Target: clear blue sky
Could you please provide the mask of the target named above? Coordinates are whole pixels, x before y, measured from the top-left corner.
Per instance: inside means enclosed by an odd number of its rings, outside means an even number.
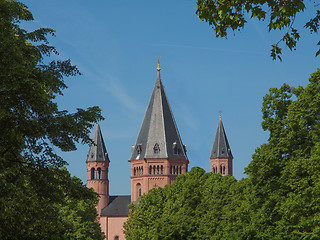
[[[267,141],[269,134],[261,129],[261,109],[262,99],[270,87],[279,87],[285,82],[293,86],[306,85],[309,76],[319,65],[320,58],[314,58],[319,35],[309,35],[307,31],[302,31],[302,38],[295,53],[284,48],[283,62],[273,61],[270,57],[270,46],[278,40],[281,35],[268,33],[265,24],[251,19],[245,30],[230,35],[228,40],[216,39],[214,32],[208,24],[200,21],[195,13],[196,1],[186,0],[93,1],[77,0],[61,1],[34,0],[25,2],[35,17],[35,22],[22,25],[30,29],[49,27],[56,30],[56,38],[50,38],[50,43],[58,48],[60,59],[71,59],[72,63],[78,66],[83,75],[79,77],[65,79],[69,88],[64,92],[64,96],[57,99],[61,110],[66,109],[72,112],[78,107],[83,108],[96,105],[100,106],[105,120],[100,124],[111,162],[109,168],[110,194],[130,194],[130,164],[131,146],[135,143],[156,78],[156,56],[161,56],[161,75],[170,104],[183,142],[188,147],[189,169],[195,166],[203,167],[208,172],[210,164],[209,158],[219,118],[219,110],[223,111],[222,118],[234,158],[234,176],[238,179],[245,177],[244,169],[249,163],[256,147]],[[61,154],[69,164],[68,168],[72,174],[86,182],[86,157],[90,146],[78,144],[78,151]],[[296,20],[296,27],[301,28],[305,20],[311,18],[313,11],[308,11]]]

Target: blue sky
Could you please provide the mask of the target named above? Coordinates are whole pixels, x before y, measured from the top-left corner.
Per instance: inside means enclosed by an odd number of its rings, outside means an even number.
[[[317,69],[320,58],[315,58],[316,44],[319,40],[316,34],[311,35],[305,30],[301,31],[302,38],[295,53],[284,48],[283,62],[273,61],[270,57],[270,46],[280,39],[279,33],[268,33],[266,23],[251,19],[242,32],[230,33],[228,40],[215,38],[214,32],[206,22],[201,22],[195,13],[196,9],[196,1],[187,0],[163,1],[148,0],[130,1],[126,0],[112,1],[58,0],[54,1],[40,0],[22,1],[28,5],[36,20],[23,26],[29,29],[44,27],[56,29],[56,37],[50,39],[50,43],[56,47],[60,54],[58,58],[71,60],[82,72],[83,76],[66,79],[68,87],[63,96],[56,98],[61,110],[66,109],[72,112],[77,108],[85,108],[96,105],[100,106],[105,119],[100,125],[111,162],[109,168],[110,194],[130,194],[130,165],[128,161],[142,122],[156,78],[157,56],[161,56],[161,76],[183,143],[188,146],[189,170],[196,165],[210,171],[209,158],[219,118],[219,110],[223,111],[222,118],[234,158],[234,176],[238,179],[245,177],[244,169],[249,163],[256,147],[267,141],[269,134],[261,129],[262,116],[261,107],[263,97],[271,87],[278,87],[285,83],[295,86],[307,84],[309,75]],[[86,157],[90,146],[79,144],[76,152],[60,153],[69,164],[68,168],[72,174],[86,182]],[[310,9],[296,19],[296,28],[301,29],[305,21],[311,18],[314,11]]]

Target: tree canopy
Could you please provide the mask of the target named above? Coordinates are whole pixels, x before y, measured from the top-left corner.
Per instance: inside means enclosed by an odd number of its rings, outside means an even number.
[[[271,31],[279,30],[283,32],[283,36],[272,45],[271,52],[271,56],[274,60],[278,58],[281,60],[282,48],[280,44],[284,43],[291,51],[296,49],[297,43],[300,38],[300,30],[295,25],[295,21],[297,16],[302,14],[306,10],[308,4],[308,10],[312,12],[313,15],[311,19],[307,19],[303,28],[309,29],[310,33],[317,33],[319,29],[320,12],[319,5],[316,1],[296,0],[289,1],[277,0],[263,0],[259,1],[253,0],[236,0],[232,1],[226,0],[197,0],[197,14],[201,20],[207,21],[214,30],[216,34],[216,37],[228,37],[228,30],[240,30],[244,28],[249,18],[255,18],[261,21],[267,20],[268,24],[267,25],[269,33]],[[316,51],[316,56],[320,55],[320,49]],[[316,44],[320,46],[320,41]]]
[[[208,173],[199,168],[194,168],[186,174],[179,176],[175,182],[169,186],[151,190],[147,195],[143,195],[137,205],[131,205],[131,211],[125,227],[126,239],[272,239],[320,239],[320,138],[320,70],[312,74],[306,87],[293,87],[286,84],[279,88],[272,88],[264,98],[262,110],[263,116],[262,128],[271,133],[267,143],[257,148],[249,165],[246,169],[247,178],[239,180],[229,176],[221,176],[220,174]]]
[[[55,99],[67,87],[64,81],[65,77],[76,76],[80,74],[79,70],[71,64],[70,60],[57,60],[58,51],[48,43],[47,36],[54,36],[54,30],[47,28],[42,28],[32,31],[28,31],[20,27],[21,21],[33,21],[33,16],[25,4],[12,0],[0,0],[0,137],[0,223],[0,239],[22,239],[79,238],[102,239],[101,229],[95,222],[96,211],[94,207],[97,200],[97,195],[83,185],[79,179],[71,178],[69,173],[65,170],[58,170],[67,163],[57,155],[55,149],[65,151],[76,150],[76,142],[91,143],[88,133],[96,120],[102,119],[99,108],[78,109],[73,113],[59,109]]]

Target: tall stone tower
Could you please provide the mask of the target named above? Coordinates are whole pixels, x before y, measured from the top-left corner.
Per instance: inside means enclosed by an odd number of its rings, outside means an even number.
[[[143,194],[148,192],[151,188],[158,187],[163,187],[170,184],[176,179],[177,175],[186,173],[188,169],[188,164],[189,162],[186,153],[186,148],[183,144],[164,90],[160,75],[160,67],[158,61],[157,73],[157,77],[149,103],[136,143],[132,148],[132,154],[129,161],[131,164],[131,201],[135,201]]]
[[[211,160],[211,172],[217,173],[221,173],[223,175],[233,175],[233,158],[229,144],[227,138],[223,125],[222,121],[220,116],[219,122],[214,142],[213,147],[211,151],[210,162]]]
[[[98,193],[100,198],[97,206],[96,206],[98,214],[98,219],[100,216],[101,210],[109,204],[109,189],[108,170],[110,161],[108,155],[100,129],[99,123],[97,122],[94,134],[93,139],[94,144],[92,144],[88,153],[86,162],[87,166],[87,175],[88,173],[87,182],[87,187],[89,188],[93,187],[94,191]]]

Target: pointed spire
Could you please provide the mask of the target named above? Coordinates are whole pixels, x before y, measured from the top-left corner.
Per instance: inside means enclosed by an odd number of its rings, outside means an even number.
[[[95,144],[92,144],[88,153],[87,157],[87,161],[109,161],[108,155],[104,142],[98,120],[97,122],[94,134],[92,140]]]
[[[149,103],[136,143],[133,150],[130,160],[149,158],[164,158],[187,159],[185,146],[183,145],[170,107],[163,86],[160,75],[160,67],[158,61],[157,77]]]
[[[219,122],[215,138],[212,150],[211,149],[211,154],[210,158],[233,158],[229,144],[227,138],[223,125],[221,118],[221,114],[219,117]]]

